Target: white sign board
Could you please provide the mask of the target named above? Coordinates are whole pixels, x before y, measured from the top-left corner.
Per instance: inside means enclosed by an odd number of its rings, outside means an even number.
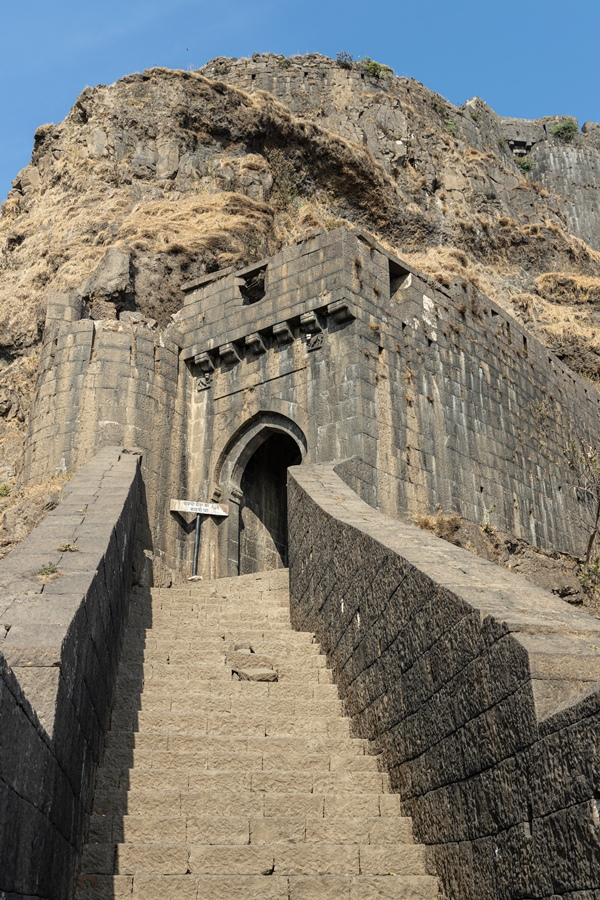
[[[170,503],[170,511],[174,511],[205,515],[224,516],[228,515],[228,506],[214,503],[207,503],[178,499],[172,499]]]

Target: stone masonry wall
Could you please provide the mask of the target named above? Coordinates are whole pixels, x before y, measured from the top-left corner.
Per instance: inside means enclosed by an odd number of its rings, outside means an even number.
[[[67,295],[53,295],[48,308],[43,348],[24,459],[24,478],[29,481],[46,479],[58,472],[75,472],[101,448],[120,444],[140,447],[143,452],[143,471],[150,521],[160,523],[161,542],[155,550],[159,558],[171,532],[177,533],[177,526],[168,516],[169,499],[176,496],[181,480],[185,438],[184,416],[178,390],[179,349],[168,331],[160,336],[144,322],[82,319],[81,305]]]
[[[135,556],[136,528],[142,492],[139,455],[113,447],[102,450],[64,487],[62,503],[0,565],[1,600],[0,605],[0,897],[63,900],[71,896],[75,865],[92,796],[93,781],[109,717]],[[46,580],[35,574],[50,562],[58,567],[58,573]],[[78,551],[64,549],[74,545]]]
[[[582,555],[590,522],[585,497],[579,493],[564,452],[571,435],[582,435],[596,445],[600,437],[600,394],[572,372],[499,307],[465,282],[454,281],[448,291],[411,272],[389,299],[382,295],[376,305],[363,303],[369,325],[359,330],[360,374],[365,452],[361,461],[377,470],[366,479],[378,483],[377,503],[387,514],[413,516],[438,510],[453,511],[474,522],[490,524],[539,546]],[[370,264],[383,270],[389,266],[389,258],[373,244]],[[362,272],[370,275],[363,262]]]
[[[582,554],[589,531],[589,509],[563,453],[571,433],[600,440],[600,397],[501,309],[467,283],[456,281],[446,290],[392,256],[363,231],[340,228],[311,237],[243,270],[222,270],[184,285],[185,303],[163,335],[141,322],[80,319],[81,309],[62,294],[51,302],[36,397],[31,415],[24,474],[27,481],[78,468],[100,447],[120,441],[141,447],[154,554],[176,573],[190,572],[194,530],[168,512],[173,498],[212,500],[230,504],[229,520],[206,520],[202,527],[200,572],[211,577],[237,572],[236,529],[239,522],[241,449],[247,436],[263,428],[262,438],[277,430],[291,436],[307,463],[353,457],[356,488],[362,498],[393,516],[413,516],[441,509],[516,535],[540,547]]]
[[[427,844],[449,900],[514,900],[518,898],[561,898],[595,900],[600,889],[600,755],[597,737],[600,724],[600,622],[513,575],[423,532],[371,510],[336,474],[331,465],[297,467],[288,473],[292,623],[296,629],[314,631],[326,651],[359,736],[372,740],[374,752],[382,752],[406,813],[412,814],[416,839]]]

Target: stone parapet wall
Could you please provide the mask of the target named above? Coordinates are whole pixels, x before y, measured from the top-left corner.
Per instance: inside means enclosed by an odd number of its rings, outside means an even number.
[[[136,553],[136,529],[142,492],[139,454],[112,447],[101,450],[64,488],[62,501],[21,545],[0,563],[0,886],[0,897],[63,900],[71,895],[74,868],[90,806],[94,778],[109,717]],[[56,575],[39,576],[39,570],[57,567]]]
[[[600,622],[508,572],[421,531],[376,512],[359,499],[329,465],[293,468],[288,474],[291,608],[294,628],[314,631],[326,652],[358,735],[372,741],[374,751],[382,753],[406,813],[413,815],[416,839],[427,845],[450,900],[502,900],[561,897],[592,900],[600,887],[600,756],[597,737],[600,724]],[[356,477],[356,467],[347,464],[337,468]]]

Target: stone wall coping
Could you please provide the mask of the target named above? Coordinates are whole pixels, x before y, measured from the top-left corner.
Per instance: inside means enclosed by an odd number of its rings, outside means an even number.
[[[0,562],[0,654],[11,669],[30,669],[23,691],[51,735],[55,698],[47,689],[45,667],[60,669],[64,643],[75,615],[82,605],[102,564],[109,539],[140,465],[140,450],[129,451],[121,447],[106,447],[81,468],[64,487],[61,501],[20,545]],[[57,567],[56,575],[40,576],[39,570],[48,565]],[[62,549],[68,546],[78,547],[77,551]]]

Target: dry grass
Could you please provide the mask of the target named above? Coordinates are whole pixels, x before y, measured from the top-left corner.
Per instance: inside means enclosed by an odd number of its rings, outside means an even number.
[[[52,509],[58,505],[63,487],[70,478],[71,474],[55,476],[43,482],[15,487],[9,496],[0,500],[0,559],[5,556],[27,537]]]
[[[153,201],[137,204],[125,218],[118,233],[118,241],[141,253],[183,253],[194,255],[207,253],[218,254],[222,266],[233,264],[248,250],[249,244],[261,242],[266,239],[273,227],[274,211],[269,205],[236,193],[224,192],[215,194],[195,194],[172,200]]]
[[[454,514],[446,514],[440,512],[430,515],[421,515],[416,518],[416,525],[423,530],[426,530],[447,541],[452,542],[455,535],[461,527],[462,521],[461,516]]]
[[[538,291],[545,299],[558,304],[580,305],[585,304],[600,304],[600,278],[591,276],[566,273],[550,272],[539,276],[534,280]]]

